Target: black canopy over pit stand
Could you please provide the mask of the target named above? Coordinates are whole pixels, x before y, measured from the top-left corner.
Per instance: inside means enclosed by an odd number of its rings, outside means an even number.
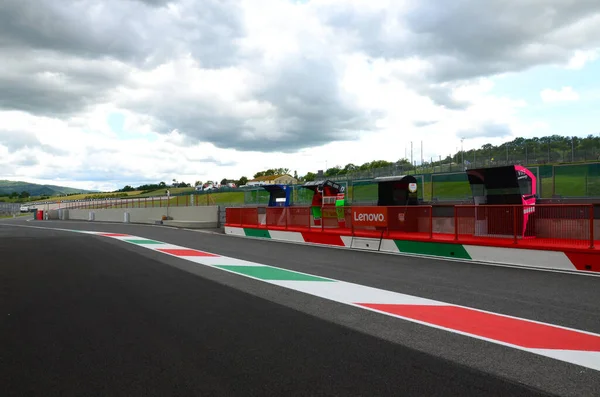
[[[419,205],[418,196],[417,179],[413,176],[395,176],[374,178],[378,185],[378,200],[377,205],[387,207],[388,221],[388,227],[390,231],[417,232],[419,229],[419,221],[420,215],[418,211],[408,210],[407,206],[415,206]]]
[[[534,219],[537,185],[536,176],[528,169],[518,165],[476,169],[466,170],[473,195],[475,205],[489,205],[481,209],[475,208],[475,236],[498,236],[510,237],[516,235],[522,238],[535,236],[535,228]]]

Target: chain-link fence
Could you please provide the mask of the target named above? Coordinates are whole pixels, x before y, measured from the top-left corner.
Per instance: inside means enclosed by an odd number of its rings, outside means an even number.
[[[553,190],[552,195],[557,195],[565,197],[600,197],[600,163],[595,163],[591,164],[553,166]]]
[[[349,193],[347,197],[350,203],[367,204],[377,204],[378,198],[378,183],[372,180],[351,180],[347,181],[349,188]],[[426,185],[423,175],[415,175],[417,182],[417,195],[420,200],[427,200],[425,195]]]
[[[269,192],[259,186],[255,188],[247,188],[243,189],[244,193],[244,203],[247,205],[267,205],[269,201]],[[301,187],[301,185],[292,185],[291,202],[295,205],[310,205],[312,201],[313,193],[311,190]],[[347,185],[346,181],[342,182]]]
[[[327,178],[335,181],[342,180],[370,179],[382,176],[449,173],[462,173],[467,169],[493,167],[517,164],[529,167],[538,166],[552,166],[557,163],[570,163],[600,161],[600,149],[593,148],[588,150],[545,150],[541,148],[509,148],[506,152],[482,154],[474,151],[466,151],[462,154],[456,155],[452,162],[443,162],[434,158],[425,160],[423,165],[410,166],[409,164],[395,164],[385,167],[367,170],[359,170],[336,176],[328,176]]]
[[[552,198],[556,196],[561,196],[567,198],[600,197],[600,163],[589,163],[585,164],[555,165],[531,165],[527,166],[538,179],[537,190],[540,198]],[[472,195],[467,175],[463,170],[457,169],[451,172],[432,172],[417,174],[413,174],[417,179],[419,199],[429,202],[450,201],[466,201],[471,199]],[[383,168],[370,171],[370,177],[360,179],[344,178],[323,178],[333,180],[339,183],[345,183],[347,187],[347,198],[350,203],[377,203],[377,183],[372,179],[381,176],[404,175],[399,168]],[[248,205],[268,205],[269,192],[259,187],[245,190],[244,203]],[[295,184],[292,199],[292,205],[310,205],[312,197],[312,192]],[[500,166],[505,164],[493,164],[493,166]]]

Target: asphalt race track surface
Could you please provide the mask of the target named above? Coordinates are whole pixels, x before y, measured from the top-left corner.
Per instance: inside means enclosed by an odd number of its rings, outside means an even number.
[[[276,258],[277,266],[461,304],[479,305],[526,317],[596,332],[600,329],[600,278],[456,263],[405,258],[260,241],[158,227],[60,222],[10,222],[0,222],[0,384],[1,396],[84,396],[300,395],[381,396],[385,395],[470,396],[600,395],[600,379],[596,371],[353,308],[207,268],[202,268],[102,237],[24,227],[33,226],[124,232],[263,263]],[[414,266],[415,272],[402,273],[404,266]],[[555,287],[562,285],[563,305]],[[381,279],[368,275],[380,271]],[[473,294],[484,297],[475,303]],[[471,286],[481,282],[481,291]],[[540,313],[533,317],[532,307]]]

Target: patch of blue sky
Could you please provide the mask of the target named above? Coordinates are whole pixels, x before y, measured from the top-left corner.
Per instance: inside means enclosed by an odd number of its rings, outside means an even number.
[[[577,70],[554,66],[543,66],[530,69],[522,72],[493,77],[492,80],[495,84],[490,94],[507,97],[513,99],[522,99],[526,101],[528,106],[518,109],[518,118],[525,122],[544,122],[549,126],[549,130],[543,134],[551,133],[581,136],[600,133],[600,128],[596,114],[600,106],[600,60],[586,64],[582,69]],[[579,100],[552,102],[543,102],[541,95],[542,91],[548,89],[559,91],[564,87],[571,87],[579,96]]]
[[[144,134],[133,131],[125,131],[125,116],[121,113],[113,112],[108,115],[107,119],[107,123],[110,128],[117,136],[121,140],[126,140],[142,138],[147,141],[155,141],[157,138],[155,134]]]
[[[123,114],[119,113],[114,113],[114,112],[109,114],[107,118],[107,122],[112,131],[116,133],[116,134],[120,136],[124,133],[124,129],[125,117]]]

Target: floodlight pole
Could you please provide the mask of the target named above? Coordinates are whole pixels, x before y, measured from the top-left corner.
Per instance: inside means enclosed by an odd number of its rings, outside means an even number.
[[[463,144],[464,138],[461,138],[461,162],[464,167],[464,155]]]

